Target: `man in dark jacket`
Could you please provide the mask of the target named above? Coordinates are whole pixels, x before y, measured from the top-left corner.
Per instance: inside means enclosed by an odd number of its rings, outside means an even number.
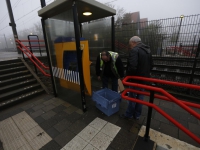
[[[119,56],[118,57],[118,53],[109,51],[102,51],[98,56],[96,62],[96,74],[98,78],[98,80],[102,80],[102,87],[104,88],[108,88],[108,83],[110,78],[112,81],[112,90],[118,92],[118,79],[124,77],[124,69],[123,64]]]
[[[130,39],[129,43],[131,50],[130,49],[127,65],[127,70],[126,72],[127,76],[135,76],[150,77],[150,72],[153,66],[153,64],[151,52],[149,46],[143,44],[138,36],[134,36]],[[126,109],[126,113],[121,115],[121,117],[126,118],[134,118],[138,120],[141,114],[142,110],[142,104],[137,103],[129,101],[127,111]],[[133,93],[129,93],[129,95],[128,96],[142,100],[144,99],[144,95]],[[144,89],[135,87],[130,87],[130,88],[141,91],[144,91]],[[134,81],[133,82],[139,83],[143,83],[145,82],[139,81]]]

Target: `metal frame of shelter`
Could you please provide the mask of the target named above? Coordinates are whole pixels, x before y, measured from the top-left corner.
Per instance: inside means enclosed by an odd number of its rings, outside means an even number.
[[[112,41],[111,45],[112,51],[115,51],[115,45],[114,47],[115,42],[114,19],[114,15],[116,14],[116,10],[109,7],[94,0],[57,0],[46,6],[45,0],[41,0],[41,3],[42,9],[38,11],[38,15],[43,18],[41,20],[43,31],[47,54],[48,59],[49,63],[49,67],[52,68],[51,60],[50,59],[50,55],[48,47],[47,37],[45,29],[45,20],[49,18],[71,9],[73,12],[74,29],[75,33],[75,38],[77,57],[79,73],[80,85],[81,98],[82,104],[82,109],[84,113],[87,110],[86,107],[85,93],[84,86],[84,82],[82,64],[82,56],[80,42],[80,37],[82,37],[82,27],[81,29],[82,24],[80,23],[89,22],[95,20],[100,19],[111,16],[111,41]],[[53,74],[52,69],[50,69],[50,71],[52,82],[55,97],[56,96],[57,96],[56,88],[55,86],[55,82],[53,78]],[[93,14],[90,16],[85,16],[84,17],[83,12],[90,12]]]

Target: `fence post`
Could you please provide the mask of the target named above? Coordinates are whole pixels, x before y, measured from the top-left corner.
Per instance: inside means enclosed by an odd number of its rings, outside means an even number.
[[[25,59],[24,52],[22,52],[22,55],[25,62],[26,60]],[[18,45],[22,48],[20,44]],[[15,41],[16,43],[18,42],[16,41]],[[19,41],[21,42],[20,39]]]
[[[152,107],[148,107],[148,114],[147,118],[146,131],[144,136],[144,140],[147,141],[149,140],[149,132],[151,121],[152,111]],[[150,91],[150,97],[149,102],[153,104],[154,100],[154,94],[155,92],[154,91]],[[152,84],[152,86],[155,86],[155,84]]]
[[[192,83],[194,77],[194,73],[196,68],[197,63],[197,59],[199,55],[200,51],[200,40],[199,38],[198,48],[197,49],[196,56],[195,57],[193,66],[192,71],[190,78],[189,84],[193,84]]]
[[[194,50],[196,38],[196,34],[194,37],[193,45],[191,53],[190,57],[191,55],[191,58]]]
[[[32,54],[33,54],[33,53],[30,40],[32,39],[29,38],[29,34],[28,37],[29,45],[30,47],[29,48]],[[35,73],[38,74],[36,65],[34,64],[33,64],[35,69]],[[33,57],[33,56],[30,57],[33,59],[34,62],[35,60]]]

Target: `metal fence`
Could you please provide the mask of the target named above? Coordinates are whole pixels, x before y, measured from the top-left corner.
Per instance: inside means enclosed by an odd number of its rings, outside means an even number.
[[[199,55],[200,47],[200,15],[192,15],[190,16],[183,16],[172,18],[157,20],[135,23],[118,25],[115,29],[116,41],[115,45],[116,47],[116,51],[120,53],[125,59],[127,55],[129,47],[128,46],[129,39],[133,36],[139,36],[144,44],[149,45],[152,52],[153,57],[154,61],[154,67],[151,76],[155,78],[167,80],[200,85],[200,59]],[[162,87],[170,91],[185,94],[192,96],[199,97],[200,93],[199,91],[192,90],[188,91],[187,89],[164,85],[158,84],[158,86]]]
[[[116,33],[116,41],[122,44],[127,46],[130,38],[135,35],[141,37],[142,41],[142,42],[151,47],[152,54],[156,56],[162,56],[167,57],[165,56],[178,57],[195,57],[197,50],[198,43],[200,36],[200,15],[194,15],[190,16],[184,16],[173,18],[164,19],[135,23],[118,25],[115,29]],[[121,49],[118,45],[116,50],[121,51],[125,51],[128,49]]]

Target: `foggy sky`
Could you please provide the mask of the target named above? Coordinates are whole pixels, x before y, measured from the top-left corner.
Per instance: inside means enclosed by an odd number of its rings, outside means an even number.
[[[122,7],[124,8],[126,12],[133,12],[140,11],[140,18],[148,18],[149,21],[152,20],[168,18],[177,17],[183,14],[183,15],[187,16],[188,15],[200,14],[200,0],[96,0],[102,3],[105,3],[110,2],[110,4],[114,5],[116,10],[117,7]],[[21,30],[25,30],[35,23],[40,21],[40,17],[38,17],[37,12],[40,8],[40,0],[11,0],[11,3],[13,7],[13,12],[17,27],[17,31],[20,32]],[[5,34],[7,36],[12,33],[11,27],[9,26],[8,25],[10,21],[5,0],[0,0],[0,41],[3,37],[1,35]],[[46,0],[47,5],[55,0]],[[7,27],[4,29],[2,28]]]

